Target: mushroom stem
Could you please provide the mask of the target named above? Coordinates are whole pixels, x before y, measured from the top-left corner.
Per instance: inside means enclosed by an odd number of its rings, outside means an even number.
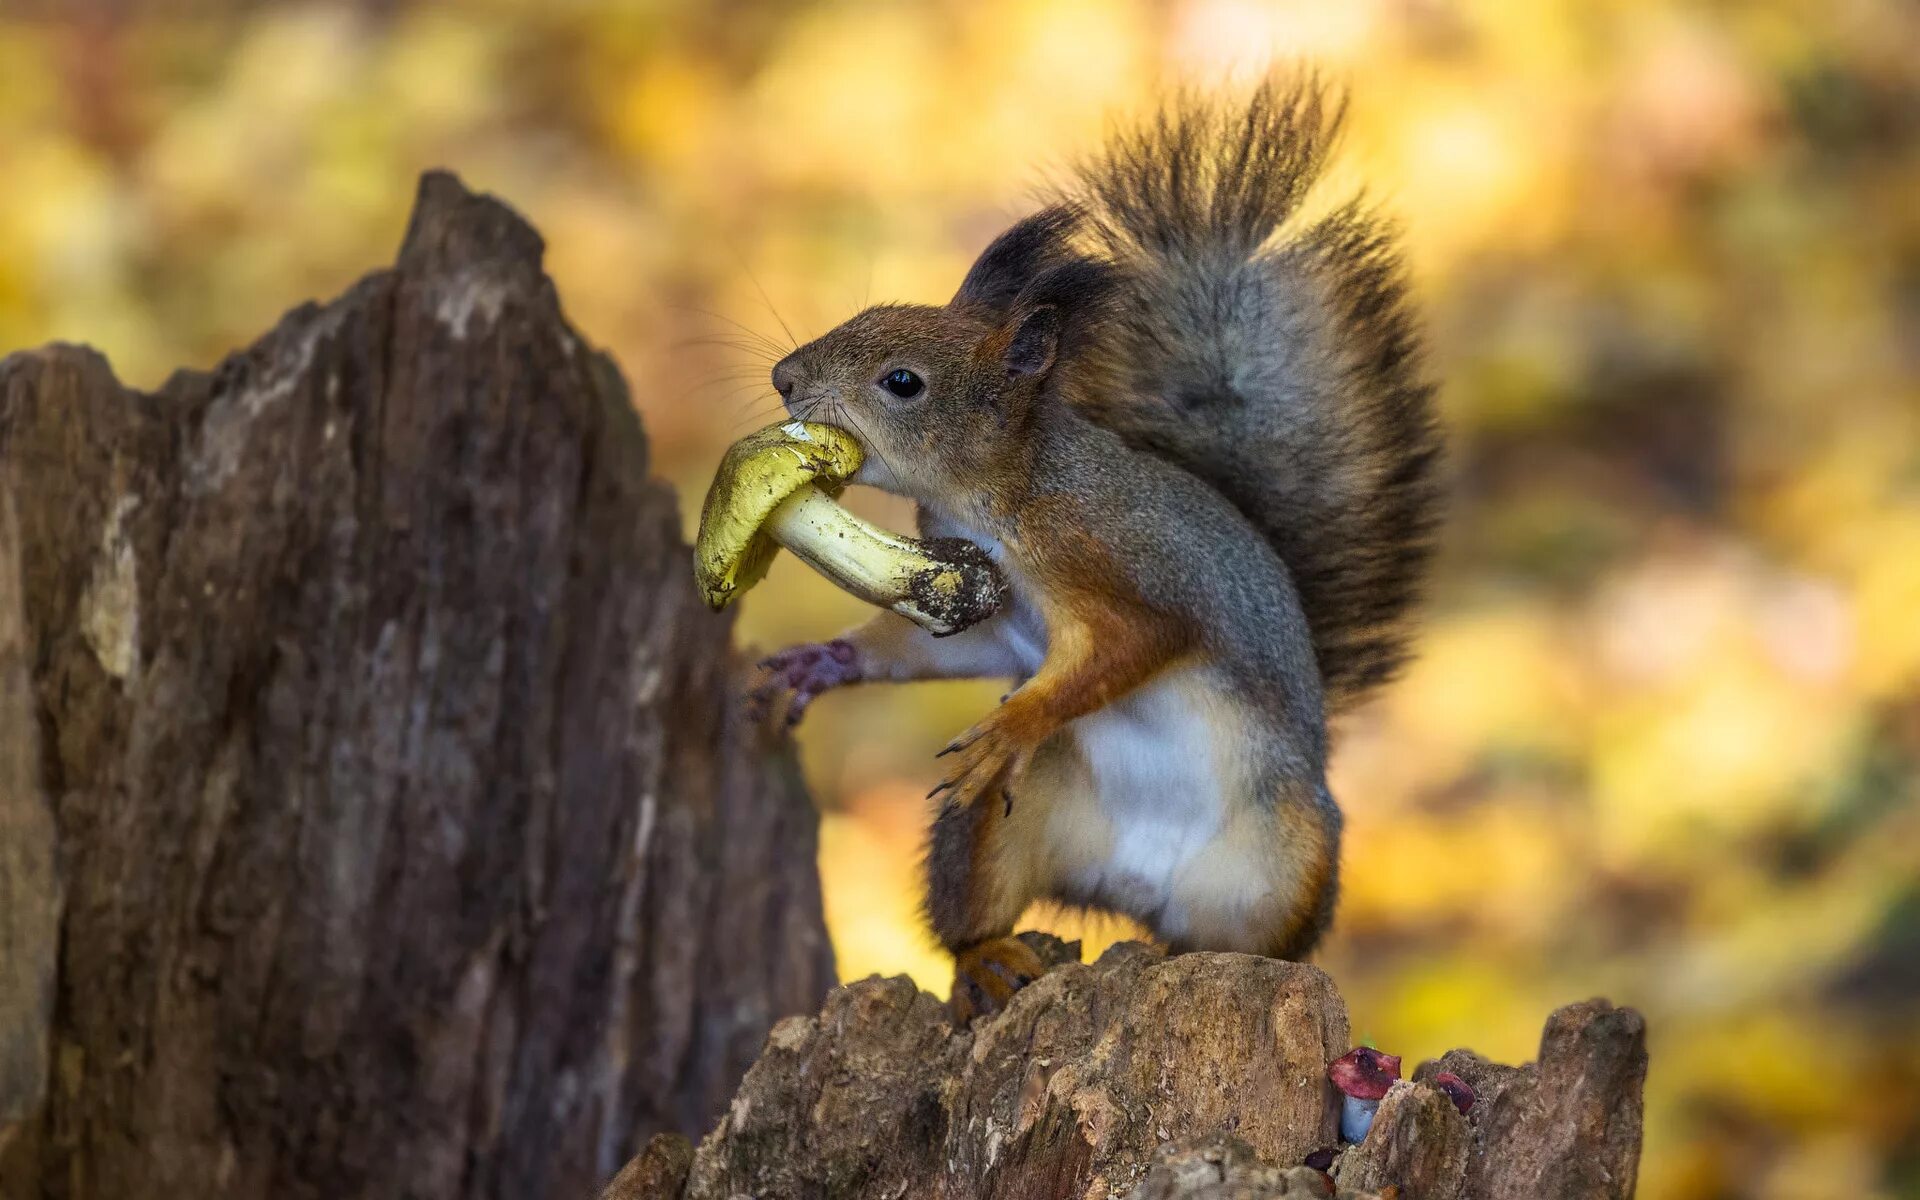
[[[845,590],[870,603],[888,606],[902,586],[901,579],[915,563],[924,561],[924,553],[907,540],[863,521],[811,483],[802,485],[769,514],[766,529],[774,539]]]
[[[1340,1121],[1340,1135],[1344,1141],[1356,1144],[1364,1140],[1373,1122],[1381,1103],[1379,1100],[1364,1100],[1344,1095]]]
[[[1004,588],[996,569],[978,548],[951,538],[929,543],[893,534],[854,515],[812,483],[802,484],[769,514],[765,529],[775,540],[850,594],[915,621],[937,636],[952,634],[987,617],[998,607]]]

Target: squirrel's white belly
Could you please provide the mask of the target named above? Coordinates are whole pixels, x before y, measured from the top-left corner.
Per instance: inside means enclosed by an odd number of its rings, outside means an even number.
[[[1251,807],[1233,794],[1249,787],[1242,738],[1221,735],[1240,726],[1240,718],[1204,668],[1189,668],[1167,674],[1108,707],[1075,721],[1067,730],[1081,785],[1062,787],[1050,814],[1049,837],[1064,898],[1118,909],[1149,923],[1165,938],[1190,937],[1196,925],[1213,928],[1222,908],[1245,909],[1258,904],[1271,887],[1260,846],[1233,835]]]
[[[1270,900],[1274,885],[1270,821],[1252,801],[1253,773],[1247,751],[1255,735],[1221,683],[1203,666],[1174,670],[1063,729],[1031,770],[1029,782],[1052,793],[1045,834],[1057,898],[1129,913],[1167,938],[1222,949],[1260,950],[1251,938],[1260,927],[1247,916]],[[1001,565],[1013,587],[1012,603],[982,631],[996,638],[1016,686],[1037,671],[1047,651],[1046,627],[1027,585],[999,542],[962,526],[942,529],[976,541]]]

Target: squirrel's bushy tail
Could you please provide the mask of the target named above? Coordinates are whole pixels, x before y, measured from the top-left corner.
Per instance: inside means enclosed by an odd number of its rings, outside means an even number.
[[[1090,417],[1210,482],[1264,532],[1292,573],[1311,629],[1330,713],[1342,711],[1396,671],[1406,656],[1406,621],[1430,555],[1437,515],[1439,439],[1392,235],[1357,202],[1288,231],[1337,136],[1342,109],[1314,79],[1268,83],[1239,105],[1183,100],[1149,123],[1120,137],[1080,169],[1067,197],[1103,255],[1118,265],[1122,291],[1101,341],[1120,358],[1121,386],[1087,390],[1075,400]]]

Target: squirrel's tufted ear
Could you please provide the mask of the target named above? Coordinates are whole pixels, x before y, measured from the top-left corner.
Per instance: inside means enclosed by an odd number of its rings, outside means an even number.
[[[1060,309],[1050,304],[1031,309],[1024,314],[1014,328],[1002,357],[1003,365],[1009,380],[1043,375],[1052,365],[1056,356],[1061,326]]]
[[[1072,324],[1096,324],[1107,316],[1120,289],[1120,269],[1112,262],[1083,256],[1054,264],[1033,278],[1016,298],[1015,311],[1025,311],[1045,306],[1055,306],[1069,317]]]
[[[1119,273],[1111,263],[1082,257],[1052,266],[1030,281],[1014,302],[1015,319],[1002,329],[1006,347],[1001,356],[1009,380],[1041,376],[1059,359],[1071,360],[1098,340],[1119,288]]]
[[[951,302],[954,307],[970,309],[995,318],[1003,317],[1011,310],[1017,297],[1042,273],[1072,258],[1071,238],[1081,220],[1080,212],[1072,206],[1055,204],[1020,221],[996,238],[977,259]]]

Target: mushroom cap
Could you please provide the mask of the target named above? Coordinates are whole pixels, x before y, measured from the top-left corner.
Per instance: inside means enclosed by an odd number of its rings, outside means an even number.
[[[1451,1072],[1439,1072],[1432,1077],[1429,1084],[1449,1097],[1453,1102],[1460,1113],[1464,1115],[1471,1109],[1477,1097],[1475,1091],[1464,1079]]]
[[[832,426],[810,422],[790,421],[751,433],[728,448],[705,499],[695,549],[696,576],[707,603],[716,611],[763,578],[779,546],[762,531],[771,513],[799,489],[811,483],[834,497],[864,460],[864,450],[852,434]]]
[[[1383,1098],[1392,1084],[1400,1076],[1401,1060],[1399,1056],[1389,1055],[1369,1047],[1356,1047],[1328,1067],[1328,1078],[1346,1095],[1356,1099],[1376,1101]]]

